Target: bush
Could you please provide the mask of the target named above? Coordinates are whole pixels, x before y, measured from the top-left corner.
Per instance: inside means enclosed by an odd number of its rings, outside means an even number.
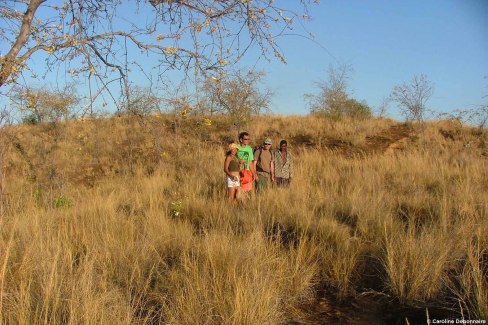
[[[308,102],[310,113],[324,115],[335,119],[344,117],[361,118],[372,117],[372,110],[367,104],[350,97],[347,88],[347,80],[352,69],[349,66],[343,65],[339,67],[330,67],[329,72],[328,81],[321,81],[317,82],[317,86],[319,89],[319,94],[305,94],[305,98]]]
[[[34,125],[38,123],[38,120],[34,114],[29,114],[23,117],[22,118],[22,122],[23,124]]]
[[[73,207],[73,203],[71,199],[68,197],[63,196],[59,196],[53,200],[53,206],[56,208],[69,208]]]
[[[333,105],[328,109],[317,112],[316,114],[322,115],[334,119],[340,119],[346,117],[357,119],[362,119],[367,118],[372,116],[372,111],[370,107],[365,103],[360,102],[355,99],[346,99],[344,102]]]
[[[29,124],[35,124],[45,122],[51,122],[58,121],[61,119],[68,119],[71,109],[78,104],[79,100],[74,88],[68,86],[62,90],[52,90],[45,88],[20,88],[14,89],[14,93],[13,100],[14,104],[22,114],[22,122]]]

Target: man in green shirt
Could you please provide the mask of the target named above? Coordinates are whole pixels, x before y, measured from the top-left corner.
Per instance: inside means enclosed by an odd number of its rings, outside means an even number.
[[[239,135],[239,140],[238,151],[236,155],[244,169],[250,170],[253,176],[253,181],[247,184],[241,184],[241,188],[245,191],[251,191],[253,186],[252,187],[253,182],[256,178],[256,172],[254,159],[253,148],[249,145],[250,137],[248,132],[241,132]]]

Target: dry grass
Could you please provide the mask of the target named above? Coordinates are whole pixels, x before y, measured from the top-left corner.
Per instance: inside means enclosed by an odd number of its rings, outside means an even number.
[[[226,206],[223,173],[224,146],[226,139],[235,139],[237,132],[225,119],[215,118],[210,126],[201,123],[199,118],[173,121],[169,116],[157,116],[140,121],[121,117],[36,126],[19,126],[2,130],[9,140],[5,155],[0,240],[0,322],[27,324],[41,323],[94,324],[106,323],[239,324],[278,324],[311,317],[297,307],[319,298],[329,298],[344,305],[367,292],[376,291],[389,297],[389,305],[447,308],[468,318],[486,318],[488,302],[488,175],[486,151],[488,136],[485,132],[441,121],[429,124],[422,130],[390,120],[332,121],[316,117],[288,117],[270,116],[253,121],[249,130],[255,145],[268,135],[277,143],[283,138],[288,139],[296,160],[295,176],[291,190],[272,189],[237,209]]]

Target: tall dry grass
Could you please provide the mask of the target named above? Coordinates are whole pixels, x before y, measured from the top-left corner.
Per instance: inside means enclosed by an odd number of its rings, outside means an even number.
[[[254,144],[270,135],[276,144],[282,138],[288,139],[295,158],[295,176],[290,190],[273,188],[258,196],[253,194],[245,206],[233,210],[226,204],[223,167],[225,141],[236,137],[237,132],[227,121],[214,118],[212,125],[205,125],[197,118],[176,121],[167,116],[156,116],[141,121],[122,117],[33,126],[18,126],[5,130],[11,134],[6,163],[0,238],[0,319],[2,323],[35,324],[39,323],[96,324],[104,323],[241,324],[280,324],[300,317],[296,307],[321,297],[328,297],[344,304],[367,292],[381,292],[394,304],[419,308],[430,307],[448,308],[466,318],[488,318],[488,239],[488,174],[486,152],[487,134],[467,127],[454,127],[446,122],[430,123],[423,131],[404,126],[412,135],[392,142],[389,147],[379,146],[371,137],[380,135],[387,144],[389,129],[399,123],[389,120],[331,121],[315,117],[263,117],[253,122],[249,129]]]

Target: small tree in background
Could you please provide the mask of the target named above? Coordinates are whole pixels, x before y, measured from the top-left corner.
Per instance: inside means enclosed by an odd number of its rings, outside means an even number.
[[[478,125],[480,129],[482,129],[487,126],[486,125],[488,122],[488,103],[484,102],[486,103],[482,105],[479,107],[478,121]],[[483,96],[483,98],[488,99],[488,94],[487,94]],[[487,80],[488,80],[488,76],[485,76],[484,79]]]
[[[5,174],[5,158],[6,154],[10,141],[8,141],[8,137],[6,129],[7,126],[11,125],[12,121],[10,112],[9,112],[6,107],[0,109],[0,223],[4,213],[4,207],[3,194]]]
[[[396,102],[399,106],[401,114],[404,115],[407,121],[412,121],[423,122],[427,108],[426,104],[427,102],[433,94],[434,88],[433,84],[429,81],[426,75],[423,74],[419,76],[414,76],[410,83],[405,83],[395,86],[392,91],[391,96],[392,101]]]
[[[79,99],[73,87],[68,86],[61,91],[55,91],[44,88],[34,89],[36,88],[16,88],[14,91],[14,103],[21,113],[22,113],[24,122],[33,123],[51,122],[58,121],[62,119],[67,120],[73,107],[79,103]]]
[[[179,126],[181,119],[185,119],[192,113],[194,106],[191,95],[187,93],[184,93],[180,95],[177,92],[177,95],[165,100],[166,106],[168,110],[174,114],[175,123]]]
[[[244,72],[240,71],[228,73],[222,73],[217,77],[214,76],[207,79],[204,86],[204,89],[208,96],[210,110],[215,113],[218,112],[228,115],[235,126],[239,129],[247,123],[253,115],[257,115],[268,109],[272,93],[269,89],[261,89],[259,86],[265,75],[265,72],[258,72],[252,71]]]
[[[151,88],[145,87],[134,86],[129,88],[129,96],[123,98],[123,100],[120,106],[125,108],[129,114],[132,114],[138,116],[145,116],[158,111],[161,109],[162,99],[152,92]],[[130,97],[130,101],[126,101],[128,97]]]
[[[388,110],[391,100],[392,99],[388,96],[384,98],[383,99],[381,103],[377,108],[375,112],[375,115],[380,118],[385,117],[386,113]]]
[[[319,89],[319,94],[305,94],[305,99],[308,103],[309,108],[311,113],[320,113],[335,118],[347,117],[360,118],[371,117],[371,108],[365,103],[357,100],[351,97],[348,91],[348,80],[353,71],[352,67],[348,65],[340,65],[336,67],[330,65],[328,72],[328,81],[317,81],[316,85]]]

